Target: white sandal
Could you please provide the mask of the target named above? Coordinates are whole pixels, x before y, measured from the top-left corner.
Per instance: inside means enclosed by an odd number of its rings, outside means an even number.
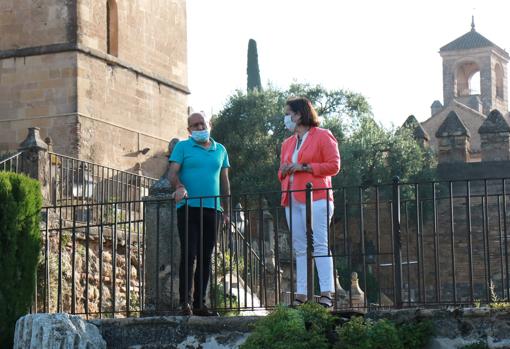
[[[321,295],[319,300],[318,303],[322,306],[326,308],[330,308],[333,307],[333,300],[331,297],[323,295]]]

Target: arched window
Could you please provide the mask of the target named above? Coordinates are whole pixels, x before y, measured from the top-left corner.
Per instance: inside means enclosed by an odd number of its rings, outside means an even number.
[[[479,95],[480,93],[480,72],[478,71],[472,75],[469,79],[469,95]]]
[[[496,97],[501,98],[499,99],[504,99],[503,82],[503,70],[500,64],[498,62],[495,67],[496,90]]]
[[[457,68],[456,73],[455,83],[456,87],[456,97],[467,96],[476,94],[480,94],[480,70],[477,64],[473,62],[464,62]]]
[[[107,53],[111,55],[118,56],[118,12],[117,7],[116,0],[107,0]]]

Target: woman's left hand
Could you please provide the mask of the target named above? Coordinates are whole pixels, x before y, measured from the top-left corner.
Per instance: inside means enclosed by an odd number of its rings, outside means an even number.
[[[294,174],[292,173],[303,171],[303,168],[301,164],[292,164],[289,166],[288,173],[290,174]]]

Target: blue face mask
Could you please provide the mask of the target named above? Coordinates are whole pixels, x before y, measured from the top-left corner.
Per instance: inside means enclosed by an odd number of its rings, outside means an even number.
[[[192,136],[192,139],[199,143],[204,143],[208,141],[210,137],[210,132],[207,128],[206,130],[196,131],[192,131],[191,138]]]
[[[284,123],[286,127],[289,131],[294,132],[296,127],[296,122],[293,121],[291,116],[290,114],[286,114],[284,119]]]

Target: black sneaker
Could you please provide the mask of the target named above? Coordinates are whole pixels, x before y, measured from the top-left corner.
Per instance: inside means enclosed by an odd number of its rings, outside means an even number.
[[[193,315],[200,316],[219,316],[219,313],[209,310],[207,306],[206,305],[202,305],[201,307],[194,306],[193,309]]]
[[[190,304],[188,303],[183,303],[180,310],[179,315],[184,316],[189,316],[193,315],[193,312]]]

